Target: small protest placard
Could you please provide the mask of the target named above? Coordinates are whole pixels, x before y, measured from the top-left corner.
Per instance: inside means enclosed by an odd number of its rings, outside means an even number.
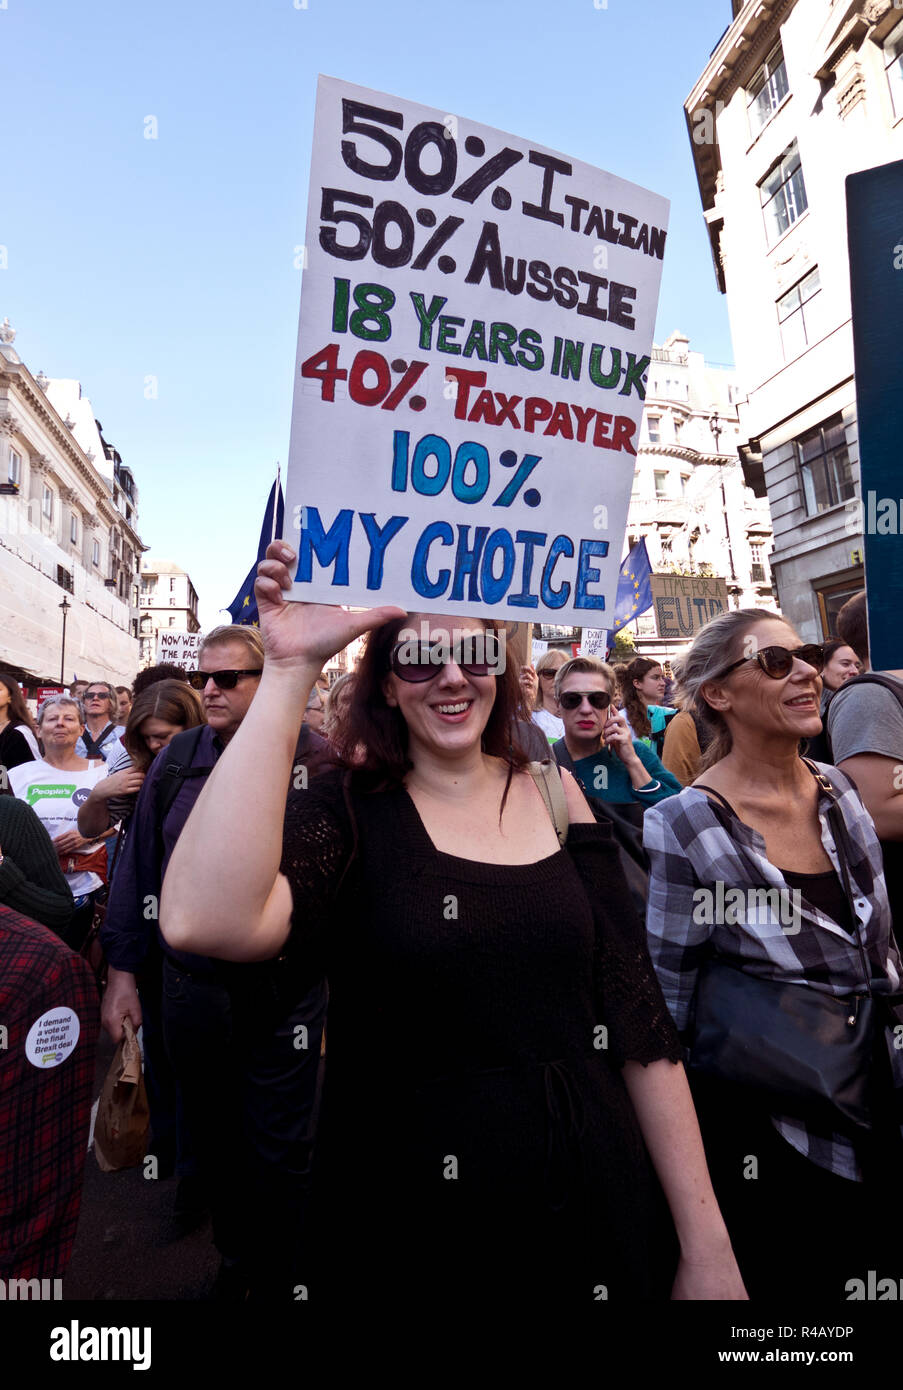
[[[687,639],[694,637],[708,621],[728,608],[727,586],[724,578],[718,577],[668,575],[653,575],[650,580],[657,635],[662,638]]]
[[[299,549],[292,598],[367,606],[391,602],[413,610],[581,624],[612,611],[639,436],[666,237],[668,201],[620,178],[461,116],[322,77],[318,89],[286,499],[286,535]]]
[[[580,645],[580,656],[596,656],[605,661],[608,649],[609,641],[608,630],[602,629],[583,629]]]
[[[192,633],[184,630],[166,629],[159,632],[156,659],[158,663],[166,663],[184,667],[187,670],[197,669],[198,650],[203,638],[203,633]]]

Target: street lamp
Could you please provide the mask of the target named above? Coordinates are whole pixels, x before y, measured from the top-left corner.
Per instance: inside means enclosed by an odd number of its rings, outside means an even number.
[[[719,465],[719,470],[723,511],[731,579],[733,584],[737,585],[737,578],[734,563],[729,525],[724,478],[724,470],[723,465]],[[723,430],[717,408],[711,412],[709,424],[715,439],[715,448],[716,454],[720,454],[720,435]],[[735,603],[736,601],[736,588],[735,590]]]
[[[65,683],[65,676],[64,674],[65,660],[66,625],[68,612],[71,606],[65,596],[63,600],[59,606],[63,614],[60,683],[62,687]]]

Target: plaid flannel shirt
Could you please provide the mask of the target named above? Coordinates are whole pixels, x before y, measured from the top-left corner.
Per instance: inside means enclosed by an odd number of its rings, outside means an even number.
[[[0,1023],[6,1030],[5,1045],[0,1052],[0,1278],[61,1278],[71,1255],[79,1214],[84,1165],[86,1159],[96,1047],[99,1028],[99,1001],[94,979],[88,965],[47,928],[0,905]],[[58,1008],[78,1018],[78,1038],[71,1050],[57,1064],[25,1044],[34,1022]]]
[[[687,1028],[699,967],[713,954],[757,977],[807,986],[835,996],[864,992],[863,970],[856,942],[841,926],[802,900],[797,920],[785,922],[762,895],[751,901],[747,890],[765,887],[783,890],[784,903],[795,901],[781,872],[768,860],[763,837],[691,786],[645,812],[644,841],[651,863],[647,918],[649,951],[669,1008],[679,1031]],[[833,766],[815,764],[837,790],[849,842],[849,870],[862,941],[876,994],[898,992],[903,968],[894,940],[880,847],[871,818],[851,782]],[[774,1126],[795,1149],[819,1166],[852,1180],[861,1177],[853,1146],[845,1136],[789,1116],[771,1116]],[[724,899],[730,889],[741,889],[746,910],[709,914],[699,911],[701,887]],[[840,865],[827,817],[831,799],[820,791],[818,805],[822,843],[837,873]],[[896,1086],[903,1086],[903,1053],[894,1046],[893,1030],[886,1028],[886,1039]],[[714,915],[738,917],[738,921],[702,921]],[[903,1008],[895,1004],[893,1014],[903,1022]]]

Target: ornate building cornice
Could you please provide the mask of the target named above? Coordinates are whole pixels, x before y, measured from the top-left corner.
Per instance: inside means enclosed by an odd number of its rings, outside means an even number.
[[[5,378],[8,385],[18,391],[21,397],[20,412],[32,412],[51,436],[67,460],[98,500],[105,496],[109,485],[103,477],[90,463],[73,435],[60,418],[49,400],[31,376],[24,364],[6,362],[0,359],[0,377]],[[24,422],[19,423],[20,432],[25,433]],[[6,413],[9,417],[12,413],[7,402]],[[0,400],[0,412],[4,406]]]

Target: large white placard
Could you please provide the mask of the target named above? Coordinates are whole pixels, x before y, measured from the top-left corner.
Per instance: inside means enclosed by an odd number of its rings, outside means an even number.
[[[352,605],[399,604],[412,610],[603,627],[614,602],[657,306],[668,214],[667,200],[593,167],[464,118],[327,78],[319,79],[286,499],[286,535],[299,549],[294,598]]]

